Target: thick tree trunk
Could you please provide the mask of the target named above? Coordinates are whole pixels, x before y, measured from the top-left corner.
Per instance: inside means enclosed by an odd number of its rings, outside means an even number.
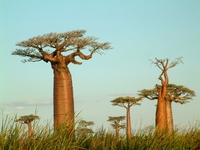
[[[172,111],[171,104],[172,102],[168,100],[166,101],[166,105],[167,119],[167,130],[169,134],[170,132],[170,135],[173,131],[173,120]]]
[[[165,90],[167,89],[163,88],[163,86],[160,88],[158,88],[158,100],[156,112],[156,129],[159,131],[164,131],[166,130],[167,122],[166,105],[166,101],[164,97],[163,96],[164,92],[165,93],[164,89]]]
[[[127,116],[126,120],[127,126],[127,137],[130,138],[131,136],[131,124],[130,111],[130,106],[128,106],[127,111],[127,115],[125,116]]]
[[[158,99],[156,114],[156,128],[160,131],[162,131],[166,129],[166,103],[164,99],[162,98]]]
[[[61,124],[66,123],[66,126],[69,125],[74,122],[74,108],[73,91],[71,75],[69,70],[66,65],[64,68],[59,68],[55,66],[54,67],[54,107],[54,127],[56,128],[60,126]]]

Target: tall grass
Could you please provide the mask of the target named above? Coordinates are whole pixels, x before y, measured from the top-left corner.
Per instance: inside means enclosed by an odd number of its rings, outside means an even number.
[[[83,138],[78,136],[74,134],[74,130],[70,127],[61,126],[60,128],[53,132],[53,128],[49,123],[43,126],[39,126],[36,122],[33,126],[34,133],[32,137],[28,137],[27,133],[27,129],[25,125],[14,122],[15,117],[10,118],[6,117],[2,122],[0,134],[0,150],[200,150],[200,122],[197,122],[194,126],[190,126],[187,130],[182,128],[177,128],[171,135],[163,133],[157,133],[155,134],[153,128],[138,129],[130,139],[127,139],[125,135],[123,135],[119,138],[115,136],[115,134],[107,131],[102,127],[93,134]]]

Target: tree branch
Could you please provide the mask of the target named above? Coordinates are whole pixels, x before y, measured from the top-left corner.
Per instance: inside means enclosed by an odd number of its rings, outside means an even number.
[[[76,56],[78,56],[82,59],[84,60],[88,60],[91,59],[93,54],[96,50],[94,50],[89,54],[91,55],[85,55],[80,51],[79,50],[76,52]]]
[[[97,38],[93,37],[83,37],[86,31],[84,30],[76,30],[74,31],[63,33],[58,33],[60,34],[54,33],[46,34],[42,36],[38,36],[28,39],[28,40],[17,43],[16,45],[25,48],[24,50],[18,51],[18,50],[12,53],[13,55],[17,55],[25,57],[30,57],[29,59],[24,61],[24,62],[29,61],[33,61],[31,62],[38,61],[42,60],[46,62],[48,62],[49,61],[55,63],[59,61],[61,57],[60,56],[64,57],[67,65],[71,62],[75,64],[80,64],[82,63],[75,60],[75,56],[79,56],[81,59],[86,60],[91,59],[93,54],[96,52],[101,54],[100,50],[102,50],[111,49],[110,45],[111,44],[107,42],[105,43],[100,43],[96,42]],[[64,56],[60,53],[64,52],[69,51],[71,50],[75,52],[67,56]],[[90,54],[86,55],[80,51],[86,48],[89,48]],[[55,48],[53,52],[50,53],[47,49],[47,47],[54,48]]]
[[[161,60],[161,59],[160,60],[156,58],[155,58],[156,59],[156,62],[151,61],[159,68],[163,71],[163,68],[164,68],[164,62],[165,60]],[[160,66],[160,65],[162,65]],[[161,67],[162,66],[162,67]]]
[[[36,50],[28,48],[25,50],[17,49],[17,50],[12,52],[12,55],[18,55],[22,57],[29,57],[31,58],[27,60],[23,60],[23,62],[27,62],[32,61],[32,62],[36,61],[40,61],[44,58],[38,53],[34,51]]]
[[[179,64],[179,63],[183,63],[181,59],[184,57],[178,57],[180,58],[176,58],[176,60],[171,63],[166,69],[167,70]]]
[[[161,84],[164,85],[165,83],[165,82],[162,77],[161,74],[158,79],[161,80]]]
[[[164,69],[167,68],[169,60],[170,59],[166,59],[166,61],[165,66],[163,61],[163,67]]]
[[[161,85],[160,87],[157,83],[156,86],[158,93],[158,99],[161,95],[161,89],[162,91],[161,87]]]
[[[144,89],[140,91],[137,91],[140,93],[138,94],[141,98],[142,97],[146,98],[150,100],[154,100],[158,99],[158,93],[157,95],[158,92],[156,88],[152,89],[149,89],[151,90],[145,89]]]
[[[157,97],[145,96],[144,97],[150,100],[157,100],[159,98]]]
[[[81,52],[79,48],[77,48],[77,51],[71,54],[70,57],[70,61],[75,64],[80,64],[78,65],[82,64],[82,63],[75,60],[75,57],[78,56],[82,59],[84,60],[88,60],[92,58],[92,56],[99,48],[103,48],[107,43],[103,43],[105,44],[94,48],[92,48],[94,49],[89,51],[91,51],[90,55],[86,55]]]

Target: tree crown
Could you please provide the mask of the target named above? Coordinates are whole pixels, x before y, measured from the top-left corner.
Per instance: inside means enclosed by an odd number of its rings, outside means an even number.
[[[125,120],[125,116],[119,116],[115,117],[109,116],[109,119],[106,121],[112,122],[111,126],[115,129],[118,128],[120,131],[120,129],[124,129],[126,127],[125,123],[120,124],[121,121]]]
[[[132,106],[133,105],[140,105],[139,101],[142,100],[143,97],[138,97],[138,98],[126,96],[127,97],[119,97],[111,101],[112,105],[115,106],[119,106],[127,108]]]
[[[167,70],[179,64],[179,63],[183,63],[181,59],[182,59],[182,57],[178,57],[180,58],[177,58],[169,64],[169,59],[168,58],[164,59],[160,59],[154,58],[157,60],[155,61],[150,60],[152,64],[155,64],[158,68],[162,70],[162,71]]]
[[[109,119],[106,121],[115,122],[119,122],[125,120],[125,116],[116,116],[118,117],[109,116]]]
[[[183,104],[189,102],[188,100],[190,100],[195,96],[195,92],[192,90],[182,85],[168,84],[167,89],[167,94],[166,99],[177,103]],[[142,96],[150,100],[153,100],[158,99],[158,94],[157,87],[156,87],[152,89],[144,89],[137,92],[139,92],[138,95],[141,96]],[[162,86],[160,85],[159,85],[157,86]]]
[[[161,68],[162,73],[160,75],[158,79],[160,80],[162,85],[165,86],[167,86],[168,82],[169,84],[169,79],[167,74],[167,70],[179,64],[180,63],[182,63],[182,57],[177,58],[175,61],[170,62],[172,63],[170,64],[169,65],[169,60],[168,58],[164,59],[160,59],[154,58],[157,60],[155,61],[150,60],[152,64],[155,64],[160,70]],[[164,74],[164,80],[162,76],[162,75]]]
[[[80,120],[79,122],[79,126],[81,127],[88,128],[86,127],[90,126],[94,125],[94,122],[92,121]]]
[[[80,63],[75,61],[73,57],[78,56],[82,59],[86,60],[90,58],[91,58],[93,53],[100,53],[101,55],[103,49],[104,50],[111,49],[110,45],[111,44],[107,42],[103,43],[99,43],[97,42],[97,38],[91,36],[85,37],[83,36],[86,32],[86,30],[76,30],[74,31],[62,33],[53,33],[45,34],[41,36],[37,36],[29,39],[25,41],[19,42],[15,45],[20,47],[23,49],[17,49],[11,53],[13,54],[11,55],[18,55],[23,57],[27,57],[30,59],[26,59],[22,61],[25,62],[31,62],[40,61],[42,60],[46,62],[50,61],[51,62],[56,62],[58,61],[58,57],[64,52],[73,51],[72,54],[74,55],[68,55],[73,58],[69,61],[75,64],[82,64]],[[89,56],[85,56],[81,51],[85,49],[89,49],[90,54]]]
[[[35,120],[40,118],[39,117],[39,116],[31,114],[32,115],[28,115],[22,116],[18,119],[14,121],[16,122],[25,123],[26,124],[30,123]]]

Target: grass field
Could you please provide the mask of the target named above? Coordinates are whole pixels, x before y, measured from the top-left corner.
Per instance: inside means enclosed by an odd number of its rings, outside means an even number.
[[[27,136],[27,129],[26,125],[20,124],[15,122],[15,117],[11,118],[7,117],[3,122],[1,127],[0,136],[0,150],[200,150],[200,122],[197,120],[196,124],[188,128],[189,129],[179,128],[175,129],[174,133],[170,135],[164,134],[155,134],[153,129],[140,129],[134,133],[131,139],[127,139],[125,135],[121,135],[118,139],[113,132],[107,131],[102,127],[92,135],[82,136],[78,136],[72,131],[70,127],[62,127],[54,132],[53,131],[53,127],[48,124],[44,126],[40,126],[36,123],[33,123],[34,136],[30,137]]]

